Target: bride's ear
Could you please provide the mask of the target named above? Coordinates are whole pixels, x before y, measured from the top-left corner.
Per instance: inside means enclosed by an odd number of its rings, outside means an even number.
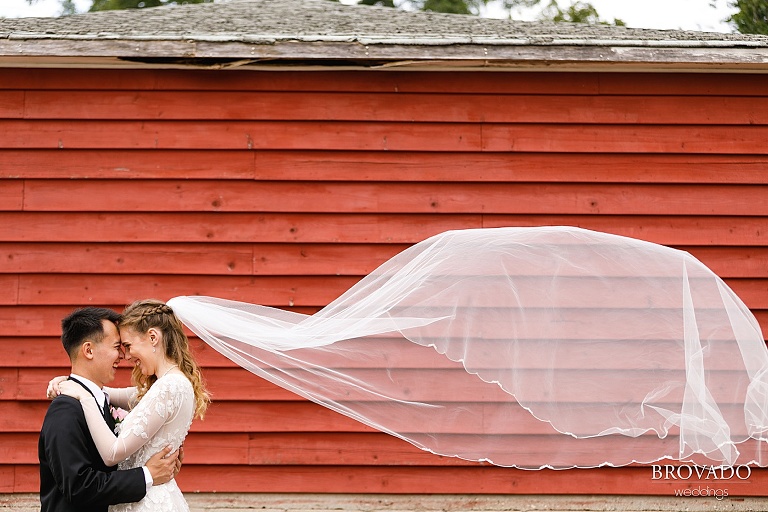
[[[159,342],[161,338],[160,333],[155,327],[149,329],[147,332],[149,339],[150,342],[153,347]]]

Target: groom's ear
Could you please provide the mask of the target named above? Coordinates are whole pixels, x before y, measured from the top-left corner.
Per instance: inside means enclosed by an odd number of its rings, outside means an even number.
[[[93,342],[87,339],[80,347],[79,351],[81,356],[86,359],[89,360],[93,359]]]

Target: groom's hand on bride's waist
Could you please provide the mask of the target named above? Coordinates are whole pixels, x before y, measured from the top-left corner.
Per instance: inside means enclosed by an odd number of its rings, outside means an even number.
[[[145,465],[152,477],[153,485],[158,485],[166,483],[173,479],[180,469],[179,451],[171,453],[172,447],[168,446],[150,458]]]

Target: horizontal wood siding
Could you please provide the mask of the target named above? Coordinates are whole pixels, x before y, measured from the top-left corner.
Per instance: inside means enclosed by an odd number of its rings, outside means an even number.
[[[202,294],[230,298],[311,314],[326,305],[390,257],[428,236],[450,229],[507,226],[571,225],[633,237],[688,250],[725,279],[768,331],[768,92],[762,75],[461,72],[289,72],[0,69],[0,288],[0,456],[0,492],[34,492],[38,489],[36,441],[47,403],[43,397],[46,381],[68,368],[59,339],[60,320],[75,307],[92,304],[121,308],[136,298]],[[179,483],[185,492],[672,494],[680,482],[653,479],[649,466],[534,472],[496,467],[433,455],[296,396],[244,371],[196,339],[192,340],[215,400],[204,422],[194,422]],[[521,460],[540,453],[544,431],[523,417],[512,433],[518,435]],[[753,470],[749,480],[728,482],[729,495],[766,495],[768,470]],[[402,378],[426,389],[418,350],[400,352]],[[455,400],[494,400],[472,386],[455,390]],[[128,384],[128,368],[119,371],[118,384]]]

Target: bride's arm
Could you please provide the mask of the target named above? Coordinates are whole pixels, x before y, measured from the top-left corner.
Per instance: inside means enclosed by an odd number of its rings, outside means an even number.
[[[101,411],[94,398],[80,386],[68,381],[60,384],[61,392],[78,399],[81,404],[89,430],[101,457],[107,466],[113,466],[133,454],[147,442],[162,426],[167,418],[159,412],[167,409],[155,407],[158,400],[145,396],[134,408],[122,422],[120,435],[116,437],[104,420]]]
[[[115,388],[105,387],[103,389],[109,396],[110,404],[123,409],[127,411],[130,410],[132,399],[136,396],[138,391],[136,387]]]
[[[137,394],[137,387],[113,388],[104,386],[104,391],[109,395],[111,404],[126,410],[130,410],[133,397]],[[60,384],[69,378],[66,376],[57,376],[50,380],[46,392],[47,398],[52,399],[60,394],[59,387]]]

